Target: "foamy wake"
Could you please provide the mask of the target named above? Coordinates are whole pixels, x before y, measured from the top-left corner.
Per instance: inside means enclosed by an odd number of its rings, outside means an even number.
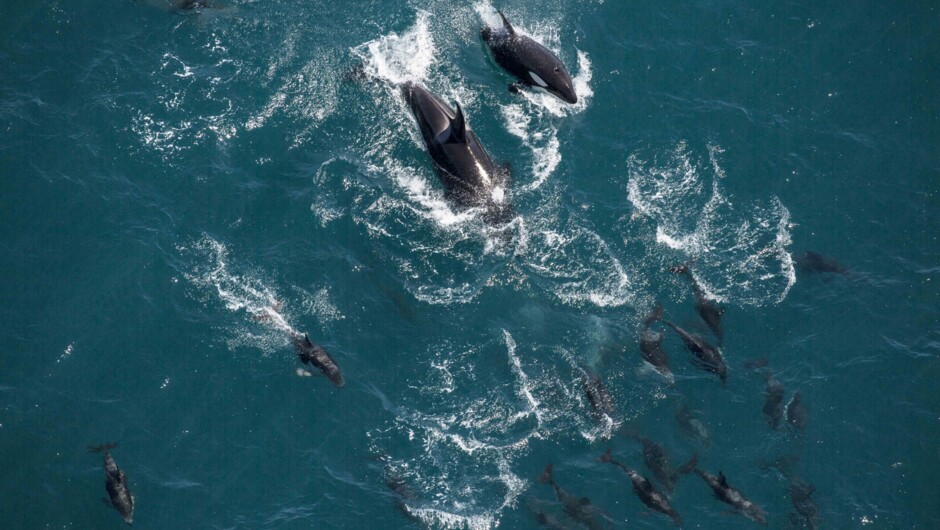
[[[233,313],[243,314],[246,318],[241,325],[233,325],[234,329],[226,330],[229,347],[256,347],[269,354],[282,349],[287,336],[300,333],[289,322],[290,315],[287,311],[287,299],[261,279],[263,274],[249,268],[233,267],[230,262],[228,249],[221,243],[207,236],[188,247],[178,248],[182,253],[192,256],[196,262],[191,272],[184,277],[199,289],[197,297],[208,304],[215,296]],[[300,313],[314,315],[322,322],[344,318],[332,302],[328,286],[311,293],[299,287],[292,287],[299,299]],[[243,325],[248,322],[255,323],[250,326]]]
[[[709,297],[719,301],[758,305],[783,300],[796,280],[792,259],[786,247],[791,244],[790,231],[791,225],[789,210],[775,196],[754,205],[737,206],[722,190],[720,180],[727,178],[716,157],[722,152],[719,146],[710,146],[708,163],[691,156],[685,141],[681,143],[662,160],[644,161],[635,153],[629,159],[628,197],[638,215],[648,217],[655,225],[655,241],[665,247],[681,252],[684,256],[668,258],[694,261],[692,272]]]
[[[505,380],[505,367],[495,373],[488,372],[494,365],[474,365],[482,352],[476,349],[465,352],[440,352],[439,360],[431,363],[432,373],[422,380],[422,408],[430,401],[435,412],[426,412],[406,407],[398,408],[395,429],[418,452],[409,458],[393,461],[393,465],[420,494],[407,502],[406,509],[431,527],[449,528],[485,529],[497,527],[503,510],[513,506],[528,484],[512,470],[513,463],[526,452],[531,439],[544,437],[543,414],[536,393],[538,384],[531,380],[518,356],[516,343],[508,331],[502,330],[512,382],[498,384],[482,393],[480,380],[493,381]]]

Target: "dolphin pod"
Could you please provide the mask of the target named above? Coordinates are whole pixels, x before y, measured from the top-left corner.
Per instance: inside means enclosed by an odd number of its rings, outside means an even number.
[[[448,201],[461,208],[480,208],[484,220],[493,225],[506,225],[514,216],[509,187],[511,178],[508,167],[496,164],[471,128],[459,102],[453,107],[419,83],[408,81],[400,86],[401,95],[413,115]],[[722,472],[716,476],[697,468],[698,453],[678,469],[672,467],[663,448],[648,438],[634,436],[643,446],[643,461],[666,493],[631,467],[614,459],[610,448],[599,459],[620,468],[630,479],[635,493],[646,506],[665,515],[681,526],[683,521],[668,499],[681,475],[695,471],[712,490],[717,498],[758,523],[767,524],[767,513],[730,485]],[[567,103],[576,105],[578,98],[571,75],[562,61],[546,47],[517,30],[500,10],[501,28],[484,27],[480,33],[495,62],[518,80],[509,89],[517,93],[521,85],[543,90]],[[652,329],[658,323],[672,329],[694,356],[693,364],[726,380],[728,368],[719,347],[663,318],[663,306],[657,303],[652,313],[643,320],[638,344],[642,358],[672,383],[673,375],[663,343],[665,332]],[[772,428],[777,429],[785,419],[792,428],[802,431],[808,422],[808,411],[799,391],[785,406],[783,385],[769,371],[765,373],[765,402],[763,410]],[[90,452],[103,453],[109,502],[128,524],[133,523],[134,501],[125,475],[110,453],[116,443],[88,448]],[[555,481],[552,464],[548,464],[537,482],[551,485],[568,518],[589,528],[606,528],[606,518],[587,498],[570,495]],[[292,331],[289,335],[301,363],[317,368],[338,388],[346,382],[334,358],[322,347],[312,342],[307,335]],[[725,310],[709,297],[693,275],[689,264],[670,268],[671,272],[685,275],[691,283],[697,313],[721,346],[723,339],[722,317]],[[583,390],[597,419],[614,416],[616,402],[599,376],[590,368],[579,366]],[[805,526],[816,528],[819,512],[812,498],[815,487],[789,474],[789,491],[798,520]],[[810,251],[794,259],[796,266],[803,272],[849,275],[850,270],[833,259]],[[387,467],[386,484],[401,512],[414,519],[408,503],[418,498],[403,476]],[[708,430],[683,404],[675,419],[686,433],[706,447],[709,443]],[[181,13],[225,7],[214,0],[147,0]],[[564,528],[566,523],[541,510],[533,512],[537,521],[545,527]]]

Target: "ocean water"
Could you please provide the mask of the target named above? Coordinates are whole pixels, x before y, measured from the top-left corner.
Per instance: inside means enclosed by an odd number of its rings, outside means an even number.
[[[537,514],[578,529],[539,474],[549,462],[564,492],[589,499],[599,527],[669,528],[673,522],[641,505],[623,472],[597,459],[609,447],[618,460],[651,477],[632,432],[666,447],[675,467],[697,453],[699,468],[718,474],[767,511],[770,528],[794,528],[787,480],[794,476],[814,485],[819,528],[928,529],[940,527],[940,242],[940,72],[940,9],[929,2],[639,2],[538,0],[518,2],[227,0],[225,8],[180,15],[158,1],[3,1],[0,16],[0,528],[119,528],[125,523],[98,499],[106,494],[100,458],[85,447],[110,442],[136,498],[135,528],[541,528]],[[471,126],[496,161],[511,165],[512,237],[498,238],[475,213],[449,206],[396,85],[410,79],[463,106]],[[713,340],[695,312],[691,283],[667,268],[688,261],[702,290],[725,308],[723,351],[730,369],[726,385],[693,366],[677,335],[660,326],[675,375],[671,384],[644,366],[637,346],[642,319],[661,301],[668,319]],[[510,78],[489,59],[478,31],[497,22],[496,8],[565,61],[574,76],[580,103],[571,107],[539,92],[509,93]],[[695,474],[680,478],[670,501],[691,528],[747,528],[756,524],[727,510]],[[805,429],[771,429],[764,420],[764,373],[774,373],[789,400],[799,391],[810,413]],[[344,389],[303,374],[288,337],[303,331],[333,354],[347,379]],[[581,385],[581,366],[596,371],[614,397],[614,417],[595,417]],[[832,257],[851,270],[847,275],[798,271],[794,259],[808,249]],[[707,430],[707,440],[687,435],[674,418],[685,407]],[[757,372],[746,364],[762,357],[769,364]]]

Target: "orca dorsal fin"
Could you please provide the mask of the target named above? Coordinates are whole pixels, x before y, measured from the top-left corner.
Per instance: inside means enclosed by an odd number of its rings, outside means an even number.
[[[726,477],[722,474],[724,473],[720,471],[719,472],[718,480],[720,485],[725,488],[729,488]]]
[[[513,27],[501,10],[497,10],[497,11],[501,18],[503,22],[504,28],[510,35],[515,35],[515,31]]]
[[[464,114],[459,103],[455,103],[456,109],[456,116],[451,121],[451,132],[452,136],[457,142],[466,143],[466,123]]]

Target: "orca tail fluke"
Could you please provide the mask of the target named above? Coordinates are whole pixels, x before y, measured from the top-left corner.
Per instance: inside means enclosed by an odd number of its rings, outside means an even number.
[[[612,449],[608,448],[605,453],[601,455],[598,459],[601,462],[610,462],[612,459]]]

